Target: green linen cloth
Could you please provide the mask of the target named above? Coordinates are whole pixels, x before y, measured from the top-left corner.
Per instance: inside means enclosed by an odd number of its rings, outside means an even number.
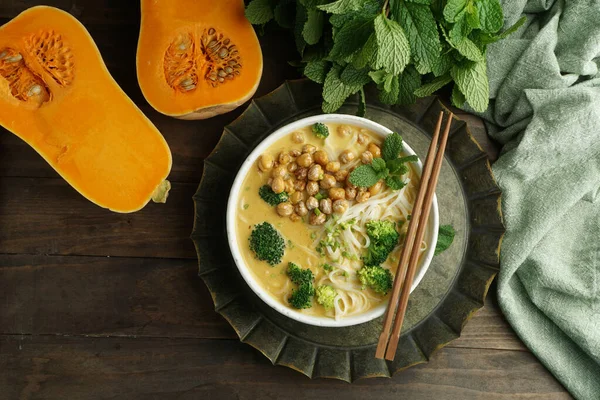
[[[491,99],[490,108],[483,116],[489,123],[490,134],[504,145],[502,155],[492,168],[503,193],[503,210],[507,231],[502,245],[498,292],[499,304],[507,319],[522,340],[574,397],[581,399],[600,399],[600,53],[600,0],[503,0],[506,26],[513,24],[523,14],[528,17],[527,24],[514,35],[489,47],[487,56]]]

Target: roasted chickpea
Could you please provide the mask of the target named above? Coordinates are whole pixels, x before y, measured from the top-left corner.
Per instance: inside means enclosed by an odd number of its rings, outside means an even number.
[[[337,132],[340,136],[345,137],[351,135],[353,132],[353,128],[347,125],[341,125],[337,127]]]
[[[287,165],[288,172],[295,172],[298,168],[298,164],[296,162],[292,162]]]
[[[271,173],[271,174],[273,178],[280,177],[284,178],[287,174],[288,176],[288,172],[286,167],[281,165],[274,168],[273,169]]]
[[[295,180],[293,179],[286,179],[288,180],[284,180],[285,191],[290,195],[296,192],[295,187]]]
[[[348,174],[345,180],[346,186],[348,188],[358,189],[357,188],[354,184],[353,185],[350,181],[349,174]]]
[[[345,200],[340,199],[333,202],[333,212],[337,214],[342,214],[346,212],[348,208],[348,202]]]
[[[329,192],[329,198],[333,201],[343,199],[345,198],[345,190],[342,188],[330,188],[328,194]]]
[[[315,164],[310,167],[310,168],[308,172],[307,178],[312,181],[316,181],[320,180],[323,176],[323,170],[320,164]]]
[[[320,225],[324,224],[327,218],[326,214],[322,213],[322,212],[318,214],[318,215],[313,212],[312,214],[311,212],[309,219],[309,223],[312,225]]]
[[[316,208],[318,208],[319,204],[317,199],[315,197],[311,196],[307,199],[306,204],[306,206],[308,210],[312,210]]]
[[[301,220],[302,219],[298,214],[294,213],[292,213],[289,217],[289,218],[292,222],[296,222]]]
[[[301,151],[297,149],[293,149],[291,150],[290,151],[290,156],[294,157],[294,158],[299,156],[301,153]]]
[[[290,200],[292,204],[296,204],[304,200],[304,195],[303,193],[299,191],[295,191],[290,197]]]
[[[306,185],[306,181],[304,180],[296,180],[294,183],[294,189],[297,191],[302,191],[305,189]]]
[[[264,172],[269,170],[273,167],[274,161],[273,157],[269,154],[262,154],[258,161],[258,166],[260,170]]]
[[[332,200],[328,198],[324,199],[322,199],[319,204],[319,208],[321,212],[328,215],[332,214]]]
[[[324,167],[328,164],[329,160],[328,156],[326,152],[322,150],[317,150],[313,155],[313,157],[314,161]]]
[[[295,212],[300,216],[304,216],[308,214],[308,210],[306,205],[304,201],[299,201],[295,206]]]
[[[381,157],[381,150],[379,146],[374,143],[370,143],[368,146],[368,151],[370,151],[375,159]]]
[[[346,180],[349,173],[347,170],[340,170],[336,172],[334,176],[335,178],[338,182],[343,182]]]
[[[303,134],[300,132],[297,131],[292,134],[292,141],[299,144],[304,142],[305,139]]]
[[[298,180],[306,180],[307,175],[308,171],[308,168],[304,167],[300,167],[295,171],[295,175]]]
[[[339,159],[342,164],[346,164],[354,160],[355,158],[355,154],[350,150],[345,150],[340,154]]]
[[[340,162],[336,161],[331,161],[327,163],[325,167],[326,171],[330,172],[334,172],[334,173],[340,170]]]
[[[315,181],[309,181],[306,185],[306,190],[308,195],[311,196],[312,196],[316,195],[319,191],[319,184]]]
[[[353,200],[356,198],[357,192],[356,188],[352,188],[348,187],[345,190],[345,196],[346,200]]]
[[[291,156],[287,153],[285,152],[281,152],[278,157],[278,161],[280,165],[286,165],[291,162]]]
[[[276,208],[277,212],[280,216],[285,217],[290,216],[293,212],[294,207],[293,207],[291,203],[287,202],[283,202],[283,203],[278,204]]]
[[[362,129],[361,128],[361,132],[358,134],[357,141],[359,144],[363,145],[367,143],[369,138],[367,134],[366,135],[366,130]]]
[[[357,194],[356,199],[357,202],[360,203],[366,202],[370,197],[370,193],[367,191],[362,191]]]
[[[273,192],[277,194],[282,193],[285,189],[285,183],[282,177],[276,177],[271,184],[271,188]]]
[[[371,196],[375,196],[377,194],[381,191],[383,185],[383,181],[379,181],[368,189]]]
[[[316,150],[316,147],[313,145],[309,144],[305,144],[302,149],[303,154],[304,153],[307,153],[312,155]]]
[[[373,160],[373,154],[369,151],[367,150],[361,154],[361,162],[364,164],[370,164]]]
[[[301,167],[308,167],[313,163],[313,159],[310,153],[302,153],[296,160],[297,164]]]
[[[320,182],[320,187],[324,189],[329,189],[335,186],[336,182],[336,181],[335,177],[329,174],[324,174],[323,178]]]

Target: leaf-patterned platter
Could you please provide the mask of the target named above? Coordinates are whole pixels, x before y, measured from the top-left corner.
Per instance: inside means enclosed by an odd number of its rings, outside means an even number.
[[[239,166],[257,144],[276,129],[295,120],[320,113],[321,87],[307,80],[287,82],[268,95],[254,100],[239,118],[226,127],[219,143],[205,162],[202,180],[194,197],[195,219],[192,235],[199,259],[199,274],[211,293],[216,310],[229,322],[242,341],[256,348],[274,364],[290,367],[312,378],[333,378],[351,382],[357,379],[371,377],[389,377],[396,372],[428,360],[434,352],[458,337],[467,321],[482,306],[488,289],[497,272],[499,249],[504,230],[500,208],[501,194],[492,174],[488,158],[473,138],[466,123],[457,119],[453,121],[445,159],[437,190],[440,213],[440,224],[452,224],[457,233],[453,244],[448,250],[435,258],[421,282],[411,295],[396,358],[393,362],[375,359],[375,349],[383,318],[351,327],[327,328],[306,325],[283,316],[266,305],[249,289],[236,268],[229,250],[225,228],[227,198]],[[425,155],[436,120],[443,106],[434,96],[419,100],[415,105],[390,107],[374,102],[367,103],[367,117],[401,134],[422,159]],[[355,114],[357,107],[357,97],[348,100],[338,113]]]

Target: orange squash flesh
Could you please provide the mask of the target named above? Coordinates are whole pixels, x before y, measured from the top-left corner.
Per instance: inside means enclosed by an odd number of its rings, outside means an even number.
[[[118,86],[109,73],[93,40],[85,28],[71,15],[55,8],[39,6],[27,10],[0,28],[0,124],[28,143],[72,186],[90,201],[116,212],[133,212],[142,208],[169,174],[172,161],[168,145],[160,133]]]
[[[259,43],[253,28],[244,16],[244,0],[141,0],[141,26],[137,54],[137,72],[139,84],[146,99],[158,112],[182,119],[204,119],[233,110],[251,98],[259,84],[262,71],[262,55]]]

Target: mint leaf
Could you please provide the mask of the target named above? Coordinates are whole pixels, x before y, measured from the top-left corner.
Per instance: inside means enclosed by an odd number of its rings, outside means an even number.
[[[364,46],[357,52],[353,59],[352,63],[357,69],[361,69],[367,66],[371,66],[375,64],[377,53],[377,43],[375,34],[371,34],[368,39]]]
[[[502,8],[498,0],[478,0],[476,4],[479,16],[479,20],[482,30],[489,33],[496,33],[503,27],[504,19]]]
[[[315,10],[307,10],[308,17],[303,29],[302,34],[304,39],[307,44],[312,45],[318,43],[322,35],[323,31],[324,19],[324,15],[321,11]]]
[[[325,79],[323,90],[323,97],[326,102],[333,104],[341,104],[351,95],[357,92],[363,86],[357,85],[347,85],[342,82],[339,75],[342,67],[336,64],[335,64],[328,73]]]
[[[319,6],[328,2],[328,0],[299,0],[300,3],[308,9],[315,9]],[[292,0],[295,1],[297,0]]]
[[[404,181],[400,177],[396,176],[389,176],[385,178],[385,182],[388,187],[392,190],[399,190],[403,188],[406,185]]]
[[[466,100],[464,95],[460,90],[456,84],[453,87],[451,98],[452,105],[456,107],[461,108],[463,107]]]
[[[450,37],[456,41],[461,40],[459,39],[467,38],[472,30],[468,24],[466,18],[466,12],[462,12],[457,18],[449,33]]]
[[[465,9],[466,13],[465,17],[467,25],[471,28],[475,29],[479,29],[480,27],[480,23],[478,7],[472,2],[468,2],[467,7]]]
[[[377,183],[380,179],[377,173],[370,164],[367,164],[359,166],[350,173],[349,177],[350,183],[358,187],[370,187]]]
[[[246,18],[253,24],[258,25],[264,24],[270,21],[274,17],[273,10],[270,0],[252,0],[246,8],[245,13]]]
[[[386,162],[381,158],[374,158],[371,163],[371,165],[374,171],[379,172],[377,173],[384,171],[382,170],[386,169]]]
[[[383,160],[388,161],[397,159],[400,153],[403,149],[403,145],[402,138],[398,133],[394,132],[393,134],[387,135],[381,147],[381,152]]]
[[[389,19],[381,13],[375,20],[374,25],[378,48],[375,68],[383,68],[395,75],[400,74],[404,69],[410,60],[410,46],[402,28],[397,22]]]
[[[432,71],[435,77],[439,77],[448,73],[453,63],[453,59],[450,53],[451,52],[451,48],[444,46],[444,47],[439,57],[432,67]]]
[[[444,75],[434,79],[430,82],[423,85],[419,88],[414,91],[414,94],[418,97],[424,97],[429,96],[446,85],[452,81],[452,77],[449,75]]]
[[[357,113],[356,115],[360,117],[365,117],[366,113],[366,100],[365,95],[364,88],[361,88],[359,92],[359,101]]]
[[[435,250],[434,255],[438,255],[449,248],[453,242],[455,236],[455,232],[454,228],[450,225],[441,225],[439,228],[437,241]]]
[[[402,74],[398,76],[399,82],[399,93],[398,97],[397,104],[404,105],[413,104],[416,100],[416,96],[414,95],[414,91],[421,86],[421,76],[414,67],[410,66],[404,70]]]
[[[356,69],[352,64],[348,64],[344,69],[340,76],[341,81],[346,85],[355,86],[361,86],[361,87],[370,82],[371,79],[369,75],[369,71],[365,69]]]
[[[336,111],[344,104],[345,100],[344,98],[344,100],[334,101],[336,102],[331,102],[323,101],[322,106],[322,111],[325,113],[332,113]]]
[[[394,75],[388,75],[389,79],[390,80],[386,79],[383,91],[380,87],[379,99],[383,104],[392,105],[396,104],[398,101],[399,93],[400,89],[399,84],[399,80],[398,76]],[[389,81],[389,88],[386,86]]]
[[[386,79],[388,74],[385,70],[380,70],[376,71],[370,71],[368,74],[375,83],[379,85],[379,84],[383,84]]]
[[[322,84],[324,83],[328,68],[329,65],[327,61],[321,60],[323,61],[312,61],[307,63],[304,68],[304,75],[311,80],[317,83]]]
[[[410,156],[406,156],[398,158],[399,161],[403,163],[414,162],[418,162],[418,156],[414,155],[408,155]]]
[[[307,10],[300,2],[296,2],[296,17],[295,21],[294,32],[295,42],[297,50],[300,54],[302,56],[306,47],[306,43],[302,34],[304,26],[308,18]]]
[[[295,0],[281,0],[277,5],[274,10],[274,20],[283,28],[290,29],[294,26],[295,10]]]
[[[487,109],[489,100],[489,84],[487,74],[486,61],[474,63],[466,63],[463,65],[455,65],[451,70],[452,77],[458,86],[460,90],[465,96],[467,102],[476,112],[483,112]]]
[[[436,22],[429,6],[396,0],[395,4],[394,17],[404,28],[409,41],[412,56],[417,69],[422,75],[432,71],[433,66],[436,62],[440,54],[441,48]]]
[[[338,0],[328,4],[318,6],[317,8],[332,14],[341,14],[346,13],[350,11],[355,11],[360,9],[362,4],[362,0]]]
[[[484,57],[481,51],[474,42],[469,39],[465,37],[461,37],[460,39],[456,40],[452,40],[452,42],[459,53],[469,60],[477,62],[479,61],[483,61]]]
[[[329,56],[333,60],[343,59],[354,54],[364,46],[373,30],[373,17],[366,17],[362,16],[350,21],[343,25],[335,35],[334,40],[334,44]]]
[[[396,160],[391,160],[386,163],[388,169],[390,174],[395,175],[401,175],[405,174],[409,171],[409,167],[407,166],[405,162],[399,159],[394,159]]]
[[[443,11],[444,18],[449,22],[456,22],[457,18],[463,12],[468,0],[448,0],[448,1]]]

